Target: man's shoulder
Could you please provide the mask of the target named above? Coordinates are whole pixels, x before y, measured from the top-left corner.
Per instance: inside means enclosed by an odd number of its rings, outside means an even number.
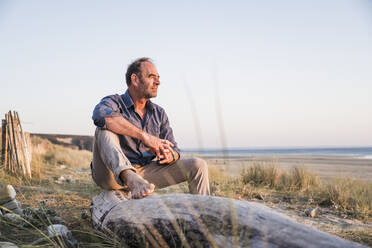
[[[165,109],[159,105],[151,101],[152,106],[154,110],[160,113],[165,114]]]
[[[108,95],[102,98],[103,101],[105,99],[118,100],[122,98],[122,95],[116,94],[111,94],[113,95]]]

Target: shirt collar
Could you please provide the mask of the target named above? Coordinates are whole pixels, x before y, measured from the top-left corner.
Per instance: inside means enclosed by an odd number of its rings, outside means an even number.
[[[128,90],[126,90],[126,91],[122,96],[122,98],[126,107],[126,108],[130,108],[130,107],[134,106],[133,100],[132,99],[130,95]],[[146,108],[151,109],[149,110],[154,110],[154,105],[149,99],[146,104]]]
[[[129,107],[134,106],[134,104],[128,90],[126,90],[126,91],[122,96],[122,98],[126,107],[127,108],[131,108]]]

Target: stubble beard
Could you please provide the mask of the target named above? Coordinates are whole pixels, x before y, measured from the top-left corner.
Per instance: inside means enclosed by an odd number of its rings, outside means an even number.
[[[153,98],[157,96],[157,93],[145,92],[144,94],[144,98],[148,99]]]
[[[146,88],[146,84],[141,80],[143,79],[140,79],[141,91],[141,95],[142,93],[143,98],[148,99],[153,98],[157,96],[157,90],[155,91],[151,91],[151,88]]]

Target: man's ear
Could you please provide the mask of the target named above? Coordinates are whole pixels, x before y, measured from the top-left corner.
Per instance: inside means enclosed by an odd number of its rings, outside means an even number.
[[[137,86],[139,81],[138,77],[134,72],[131,76],[131,84],[134,84],[134,86]]]

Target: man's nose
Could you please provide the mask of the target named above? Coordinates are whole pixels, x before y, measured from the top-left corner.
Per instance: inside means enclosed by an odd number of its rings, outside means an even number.
[[[153,81],[158,85],[160,85],[160,80],[161,79],[157,78]]]

